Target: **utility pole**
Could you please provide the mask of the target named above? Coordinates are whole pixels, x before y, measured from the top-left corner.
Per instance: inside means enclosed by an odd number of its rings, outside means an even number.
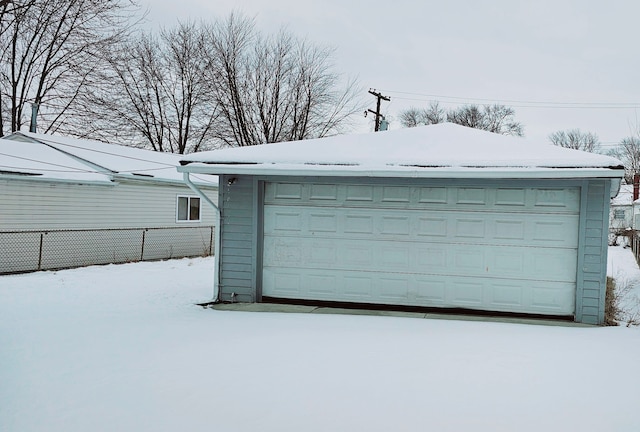
[[[390,98],[385,96],[378,92],[374,89],[370,89],[368,92],[377,98],[377,102],[376,111],[369,109],[365,113],[365,118],[368,111],[376,115],[375,121],[375,130],[377,133],[380,129],[380,122],[381,118],[385,118],[380,114],[381,102],[382,100],[386,101],[390,101]]]

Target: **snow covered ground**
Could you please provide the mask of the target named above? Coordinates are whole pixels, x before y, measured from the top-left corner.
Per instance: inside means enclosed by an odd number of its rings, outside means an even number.
[[[193,304],[211,299],[212,259],[184,260],[129,264],[0,277],[0,431],[361,431],[640,431],[640,328],[570,327],[388,317],[207,311]],[[613,273],[640,274],[629,251],[616,247],[610,254]]]
[[[640,270],[630,249],[618,246],[616,247],[609,247],[608,254],[608,276],[615,277],[617,289],[621,291],[622,300],[621,303],[629,316],[634,317],[638,320],[640,319]]]

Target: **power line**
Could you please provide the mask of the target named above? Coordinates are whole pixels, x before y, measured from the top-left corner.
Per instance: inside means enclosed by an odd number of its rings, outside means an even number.
[[[45,165],[63,168],[67,168],[69,171],[57,170],[55,171],[60,172],[70,172],[80,173],[78,172],[87,173],[98,173],[97,171],[91,170],[87,170],[64,165],[47,162],[35,159],[28,158],[9,154],[4,153],[0,153],[0,155],[17,159],[33,162],[39,163]],[[14,168],[19,169],[20,167],[3,166],[9,168]],[[21,169],[28,169],[26,168],[20,168]]]
[[[167,163],[154,161],[146,159],[133,157],[101,150],[93,149],[81,146],[74,145],[53,140],[54,139],[38,138],[34,138],[40,141],[46,143],[64,146],[81,150],[112,156],[118,157],[131,160],[139,161],[161,165],[168,167],[175,167],[176,165]],[[130,147],[122,146],[129,149],[138,150],[142,149],[135,149]],[[157,152],[160,154],[162,154],[166,152]],[[172,154],[174,153],[165,153],[167,154]]]
[[[464,102],[469,103],[478,102],[482,104],[497,103],[518,104],[512,106],[522,108],[559,108],[582,109],[640,109],[640,102],[569,102],[518,100],[502,99],[471,98],[467,97],[452,96],[429,94],[401,91],[384,90],[386,93],[413,96],[417,97],[394,96],[394,99],[422,101],[426,101],[437,100],[442,103],[457,103]]]

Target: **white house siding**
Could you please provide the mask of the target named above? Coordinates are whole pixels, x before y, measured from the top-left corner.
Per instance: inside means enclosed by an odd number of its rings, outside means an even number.
[[[177,195],[196,196],[193,192],[185,186],[168,184],[118,183],[111,185],[88,185],[19,180],[0,180],[0,231],[82,229],[133,228],[195,226],[213,225],[215,217],[214,209],[201,202],[201,222],[176,222]],[[202,188],[216,203],[217,195],[215,190]]]

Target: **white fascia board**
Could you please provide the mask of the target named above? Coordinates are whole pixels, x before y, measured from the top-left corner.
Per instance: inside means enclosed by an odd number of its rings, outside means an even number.
[[[196,174],[213,174],[277,176],[310,176],[333,177],[428,178],[483,179],[553,179],[598,178],[622,178],[625,171],[621,169],[599,168],[551,168],[501,167],[480,168],[458,167],[426,168],[397,167],[393,169],[389,169],[359,166],[296,166],[254,164],[248,165],[237,164],[231,165],[218,164],[212,165],[194,163],[177,167],[178,171]]]

